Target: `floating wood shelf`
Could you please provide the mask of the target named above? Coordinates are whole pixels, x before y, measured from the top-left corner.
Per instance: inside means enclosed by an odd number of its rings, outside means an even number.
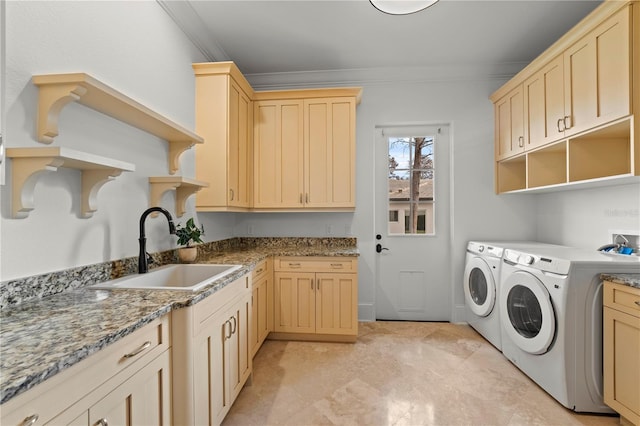
[[[12,159],[11,171],[12,175],[12,217],[17,218],[25,218],[34,207],[34,192],[36,184],[40,177],[48,172],[56,171],[60,167],[78,169],[82,171],[82,198],[81,211],[82,217],[90,218],[97,209],[97,194],[100,188],[107,182],[120,175],[122,171],[134,171],[136,165],[116,160],[61,147],[41,147],[39,148],[7,148],[6,156]]]
[[[171,176],[169,177],[150,177],[149,180],[151,186],[150,197],[151,206],[159,206],[161,198],[166,191],[172,190],[176,190],[176,216],[180,217],[186,212],[186,199],[201,189],[209,186],[208,183],[178,176]]]
[[[169,142],[169,174],[175,174],[179,168],[179,158],[182,153],[196,144],[203,143],[203,138],[177,124],[130,98],[84,73],[37,75],[32,78],[33,83],[39,87],[37,138],[40,143],[50,144],[58,134],[58,118],[62,109],[71,102],[77,102],[90,108],[145,131]]]

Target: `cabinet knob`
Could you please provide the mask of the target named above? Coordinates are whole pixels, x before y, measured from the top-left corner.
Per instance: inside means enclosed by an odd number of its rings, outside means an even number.
[[[108,420],[105,418],[101,418],[93,425],[96,426],[108,426]]]
[[[21,426],[30,426],[35,424],[39,418],[39,416],[38,414],[34,414],[27,417],[22,421]]]

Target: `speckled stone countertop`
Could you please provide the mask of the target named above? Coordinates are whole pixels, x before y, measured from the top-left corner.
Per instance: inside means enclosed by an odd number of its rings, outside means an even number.
[[[195,293],[183,291],[117,290],[106,291],[83,287],[40,299],[30,300],[22,304],[0,311],[0,405],[5,402],[80,361],[170,311],[192,305],[210,296],[243,275],[253,270],[258,263],[269,256],[358,256],[357,247],[279,246],[274,243],[252,248],[226,250],[222,252],[201,253],[198,263],[212,263],[243,264],[242,268]]]
[[[609,273],[605,274],[601,274],[601,279],[619,284],[625,285],[636,288],[640,288],[640,273],[634,274],[616,274]]]

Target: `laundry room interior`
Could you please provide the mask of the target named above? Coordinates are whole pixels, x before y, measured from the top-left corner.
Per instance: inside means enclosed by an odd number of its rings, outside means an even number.
[[[253,424],[640,425],[640,57],[640,3],[636,0],[515,1],[427,0],[279,1],[275,0],[13,1],[0,1],[0,424],[248,425]]]

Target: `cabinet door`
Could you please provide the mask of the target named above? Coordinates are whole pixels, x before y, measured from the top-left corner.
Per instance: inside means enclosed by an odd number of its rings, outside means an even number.
[[[224,342],[229,347],[227,360],[229,379],[229,392],[232,402],[239,393],[251,371],[251,362],[252,358],[251,353],[250,335],[251,313],[251,294],[249,293],[236,304],[231,312],[230,320],[232,324],[231,337]]]
[[[640,317],[634,316],[610,308],[604,307],[604,402],[633,423],[637,425],[640,421]]]
[[[552,61],[524,82],[523,86],[524,94],[524,105],[526,150],[532,149],[560,139],[564,136],[564,64],[562,55]]]
[[[315,208],[332,207],[355,207],[355,98],[320,98],[318,99],[308,99],[304,101],[305,175],[305,191],[304,195],[305,207]]]
[[[228,171],[228,181],[227,202],[229,206],[244,207],[249,207],[249,179],[248,174],[251,168],[248,165],[249,157],[250,113],[251,103],[248,97],[236,83],[232,79],[229,88],[229,125],[227,167]]]
[[[572,135],[625,116],[630,113],[630,55],[629,8],[625,7],[615,15],[607,20],[567,50],[564,55],[565,83],[565,115],[567,116],[566,135]]]
[[[495,106],[495,116],[496,160],[504,159],[524,151],[525,142],[523,120],[524,116],[523,107],[523,99],[522,86],[518,86],[497,102]]]
[[[303,102],[299,100],[276,100],[272,101],[255,101],[254,106],[254,173],[253,204],[255,208],[301,208],[303,204],[304,167],[303,158]]]
[[[89,424],[134,425],[170,425],[170,386],[169,353],[165,352],[140,370],[130,378],[112,391],[89,409]]]
[[[269,300],[273,301],[272,278],[267,276],[253,284],[252,299],[252,315],[251,340],[251,353],[253,357],[257,352],[269,333],[272,321],[269,321],[269,314],[272,313],[272,309],[269,309]],[[271,297],[269,297],[269,291],[271,287]]]
[[[357,329],[358,325],[357,320],[357,274],[325,273],[317,273],[316,278],[316,333],[323,334],[335,334],[352,335],[357,334]]]
[[[315,333],[315,273],[299,273],[279,272],[274,275],[275,285],[275,294],[274,331],[282,332]]]

